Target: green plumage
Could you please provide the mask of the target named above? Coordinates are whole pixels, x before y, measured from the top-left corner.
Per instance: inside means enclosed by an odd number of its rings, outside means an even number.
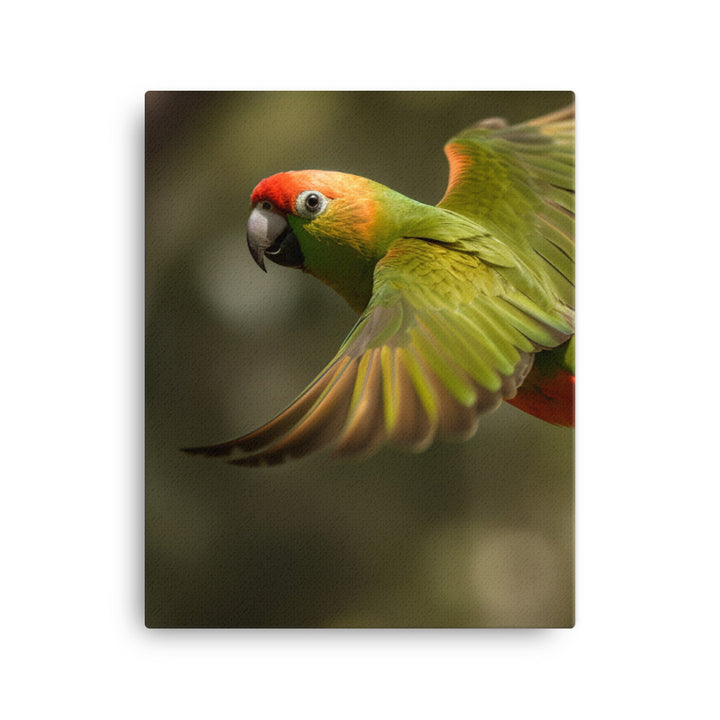
[[[568,113],[551,116],[509,128],[494,119],[457,135],[445,147],[450,163],[450,183],[438,206],[423,205],[374,182],[348,175],[310,171],[282,174],[264,181],[253,195],[280,206],[287,194],[288,219],[302,252],[303,268],[336,289],[361,315],[331,362],[286,411],[253,434],[204,450],[208,454],[227,455],[238,464],[274,463],[330,445],[341,455],[368,453],[387,440],[419,451],[437,436],[469,437],[476,427],[478,414],[496,409],[503,400],[515,396],[539,352],[564,345],[574,332],[574,124]],[[292,213],[300,193],[309,190],[327,197],[327,207],[315,217]],[[572,348],[564,347],[551,356],[567,364]]]

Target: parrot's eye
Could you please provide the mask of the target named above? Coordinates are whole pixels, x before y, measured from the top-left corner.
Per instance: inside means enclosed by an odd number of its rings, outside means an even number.
[[[328,200],[322,193],[312,190],[307,190],[299,194],[295,204],[295,208],[298,214],[302,217],[310,219],[315,218],[325,210]]]

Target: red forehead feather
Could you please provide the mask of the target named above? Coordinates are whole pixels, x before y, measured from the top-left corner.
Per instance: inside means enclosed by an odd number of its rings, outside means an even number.
[[[299,192],[296,179],[292,177],[291,173],[283,172],[264,179],[257,185],[253,191],[251,198],[251,202],[254,206],[258,201],[268,200],[278,209],[285,213],[293,212],[294,202]]]
[[[252,205],[264,200],[270,201],[277,209],[284,213],[294,213],[295,201],[298,195],[305,190],[317,190],[323,193],[327,198],[335,198],[352,192],[360,178],[342,173],[310,170],[304,171],[292,171],[279,173],[264,179],[255,188],[251,196]]]

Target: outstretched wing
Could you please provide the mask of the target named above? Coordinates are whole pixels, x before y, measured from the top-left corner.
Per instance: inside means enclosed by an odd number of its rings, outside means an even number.
[[[526,266],[545,277],[551,295],[572,309],[574,304],[574,105],[557,112],[513,127],[498,119],[487,120],[459,134],[447,143],[445,150],[450,166],[450,177],[447,190],[438,205],[479,222],[498,240],[513,250]]]
[[[574,332],[566,314],[539,306],[507,282],[500,271],[473,255],[415,238],[401,238],[376,267],[372,300],[331,362],[285,411],[255,432],[213,447],[188,449],[193,453],[224,457],[235,465],[275,464],[330,446],[338,456],[368,454],[387,441],[418,451],[427,447],[436,436],[467,438],[475,431],[478,414],[495,410],[504,399],[512,397],[530,369],[534,353],[541,347],[556,347]]]

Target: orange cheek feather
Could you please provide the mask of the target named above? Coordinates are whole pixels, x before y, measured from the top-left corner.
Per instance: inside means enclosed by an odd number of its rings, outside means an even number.
[[[521,410],[552,424],[568,427],[574,427],[574,411],[575,377],[566,371],[561,370],[551,376],[542,374],[537,368],[533,368],[513,399],[507,400],[508,403]]]

